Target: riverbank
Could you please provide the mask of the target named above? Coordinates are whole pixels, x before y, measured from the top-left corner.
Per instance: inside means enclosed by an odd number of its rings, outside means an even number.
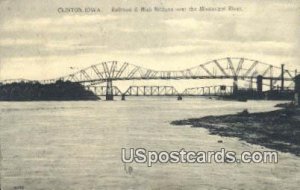
[[[170,124],[177,125],[190,125],[193,127],[201,127],[209,130],[210,134],[231,137],[237,137],[249,143],[258,145],[284,152],[288,152],[300,156],[300,108],[291,107],[269,112],[249,113],[246,111],[233,115],[213,116],[183,120],[174,121]]]

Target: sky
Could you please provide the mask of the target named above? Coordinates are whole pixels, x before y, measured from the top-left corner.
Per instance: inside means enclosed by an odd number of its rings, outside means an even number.
[[[184,1],[174,0],[170,1],[146,0],[127,1],[123,0],[104,1],[82,0],[63,1],[59,0],[0,0],[0,80],[18,78],[37,80],[54,78],[74,72],[74,69],[81,69],[105,61],[124,61],[148,68],[159,70],[179,70],[198,65],[207,61],[224,57],[245,57],[276,65],[285,64],[287,69],[300,69],[300,1],[296,0],[248,0],[222,1],[194,0]],[[240,11],[228,11],[162,12],[111,12],[112,8],[156,7],[177,8],[202,7],[200,6],[218,8],[232,6],[240,9]],[[58,12],[67,8],[94,8],[102,10],[96,13]]]

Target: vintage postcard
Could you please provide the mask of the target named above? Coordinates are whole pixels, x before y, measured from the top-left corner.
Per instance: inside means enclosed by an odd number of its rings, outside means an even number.
[[[226,190],[259,189],[294,190],[299,189],[300,183],[300,0],[295,0],[81,0],[0,0],[0,190],[100,190],[105,189],[144,190],[173,189],[184,190],[207,189]]]

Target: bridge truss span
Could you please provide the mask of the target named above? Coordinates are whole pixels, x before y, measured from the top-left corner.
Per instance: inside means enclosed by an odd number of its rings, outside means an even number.
[[[179,94],[177,90],[172,86],[130,86],[126,91],[124,94],[124,95],[129,96],[176,96]]]
[[[177,71],[158,71],[141,67],[125,62],[110,61],[97,64],[60,78],[60,80],[78,82],[83,83],[104,82],[108,80],[144,80],[167,79],[228,79],[232,78],[243,79],[250,79],[260,75],[265,79],[273,79],[275,82],[282,79],[282,68],[255,60],[243,58],[234,58],[228,57],[226,58],[218,59],[207,62],[191,68]],[[296,73],[292,71],[284,69],[283,77],[287,80],[292,80]]]
[[[106,96],[107,90],[108,92],[107,86],[87,86],[86,89],[92,91],[95,95],[100,96]],[[121,90],[116,86],[112,86],[112,95],[115,96],[121,96],[122,94]]]

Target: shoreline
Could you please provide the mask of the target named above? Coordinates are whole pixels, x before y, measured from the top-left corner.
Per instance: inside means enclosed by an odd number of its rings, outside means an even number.
[[[193,118],[189,119],[172,121],[171,125],[191,125],[191,127],[199,127],[208,129],[209,134],[230,137],[237,137],[241,140],[246,141],[247,143],[259,145],[279,151],[287,153],[291,153],[297,156],[300,156],[300,108],[290,107],[268,112],[249,113],[245,110],[242,112],[235,114],[215,116],[207,116],[199,118]]]

